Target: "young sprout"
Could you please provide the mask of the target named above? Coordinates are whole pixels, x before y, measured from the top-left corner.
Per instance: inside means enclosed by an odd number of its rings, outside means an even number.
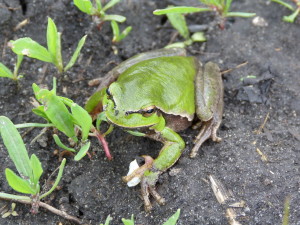
[[[64,159],[61,164],[59,170],[58,175],[54,184],[50,190],[42,194],[40,191],[40,185],[39,181],[43,171],[42,165],[37,156],[33,153],[30,158],[29,156],[22,139],[14,124],[10,120],[10,119],[4,116],[0,116],[0,133],[5,146],[6,146],[9,156],[13,162],[19,175],[18,175],[12,170],[8,168],[5,169],[5,173],[7,181],[11,188],[18,192],[25,194],[29,194],[31,196],[17,195],[13,195],[0,192],[0,198],[16,200],[32,201],[32,212],[37,214],[39,205],[39,201],[53,192],[57,186],[62,176],[62,175],[66,160]]]
[[[175,14],[181,14],[192,13],[203,12],[212,11],[216,12],[217,17],[221,18],[219,24],[221,29],[224,29],[225,25],[226,18],[229,17],[252,17],[256,15],[255,13],[235,12],[230,12],[229,10],[231,6],[232,0],[199,0],[201,4],[202,3],[207,7],[191,7],[183,6],[173,7],[169,7],[165,9],[158,9],[154,11],[154,15]]]
[[[130,26],[126,27],[120,34],[120,32],[118,23],[115,21],[111,21],[111,25],[113,32],[113,37],[112,41],[113,43],[117,43],[124,39],[130,32],[132,29],[132,27]]]
[[[280,0],[270,0],[272,1],[282,5],[287,8],[291,10],[292,11],[294,12],[292,14],[288,16],[284,16],[283,19],[283,21],[291,23],[293,23],[298,15],[299,15],[300,11],[300,0],[292,0],[295,4],[297,6],[294,6],[284,1]]]
[[[76,144],[76,149],[68,147],[62,143],[58,135],[54,134],[53,136],[54,140],[58,146],[68,151],[77,152],[77,153],[74,159],[77,161],[83,158],[87,153],[90,147],[90,141],[88,140],[88,136],[93,136],[97,137],[102,144],[107,156],[110,160],[112,158],[109,151],[107,144],[104,138],[100,132],[94,127],[92,123],[92,119],[88,112],[83,108],[74,102],[70,99],[56,95],[56,79],[54,78],[52,90],[45,89],[41,89],[38,85],[34,84],[32,86],[36,99],[42,104],[32,110],[35,114],[45,119],[49,124],[44,124],[44,127],[52,126],[56,128],[63,133],[69,138]],[[80,141],[78,138],[78,132],[76,132],[80,130],[81,136]],[[35,127],[37,125],[41,128],[42,124],[30,124]],[[22,127],[27,126],[24,123]]]
[[[21,65],[23,59],[23,55],[17,55],[17,61],[14,67],[14,71],[12,72],[9,68],[4,65],[5,64],[0,63],[0,77],[6,77],[14,80],[18,80],[23,77],[22,75],[18,75],[18,72]]]
[[[35,41],[28,37],[18,39],[14,41],[9,41],[9,46],[11,47],[12,51],[19,55],[23,55],[40,60],[46,62],[52,63],[58,70],[61,73],[65,72],[73,66],[77,59],[86,39],[86,35],[82,37],[78,44],[76,49],[73,54],[70,60],[66,66],[64,66],[61,49],[61,33],[57,32],[57,28],[53,20],[48,16],[47,37],[47,49]]]
[[[119,42],[125,38],[129,33],[132,29],[132,27],[130,26],[126,27],[125,30],[120,33],[118,23],[122,23],[126,21],[126,17],[120,15],[116,15],[106,14],[106,11],[121,1],[122,0],[111,0],[104,6],[103,7],[100,0],[94,0],[95,5],[89,0],[73,0],[74,4],[81,11],[87,14],[92,16],[93,19],[97,25],[99,30],[100,30],[102,26],[105,21],[111,21],[111,25],[113,32],[113,37],[112,42],[115,43]]]

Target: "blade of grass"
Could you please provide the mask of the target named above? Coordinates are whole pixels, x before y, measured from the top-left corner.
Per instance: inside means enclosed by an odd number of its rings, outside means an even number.
[[[92,15],[92,12],[93,6],[90,0],[74,0],[74,5],[81,11],[89,15]]]
[[[76,61],[83,46],[85,42],[87,35],[86,35],[82,37],[78,44],[76,49],[73,54],[69,62],[64,69],[64,71],[66,71],[73,66]]]
[[[53,192],[59,183],[61,179],[63,172],[66,162],[66,159],[64,158],[61,163],[60,165],[58,174],[56,178],[55,182],[52,187],[49,191],[43,194],[38,198],[41,199],[47,196]]]
[[[118,22],[121,23],[125,22],[126,21],[126,17],[119,15],[105,15],[103,18],[104,21],[113,21],[113,20]]]
[[[88,142],[86,143],[81,147],[79,151],[74,158],[75,161],[79,161],[80,160],[85,156],[88,151],[90,147],[90,141],[86,141]]]
[[[294,11],[295,10],[293,6],[292,5],[280,0],[270,0],[273,2],[280,4],[289,9],[292,11]]]
[[[63,144],[58,136],[59,135],[54,134],[53,137],[56,144],[63,149],[68,150],[66,151],[76,152],[76,150],[72,148],[70,148]]]
[[[162,225],[176,225],[178,219],[180,215],[180,209],[178,209],[175,214],[174,214]]]
[[[225,17],[242,17],[246,18],[253,17],[257,14],[256,13],[252,13],[240,12],[230,12],[226,14]]]
[[[47,62],[52,62],[52,58],[50,54],[46,48],[42,46],[38,43],[32,40],[31,38],[25,37],[26,38],[21,38],[15,41],[10,41],[9,45],[14,53],[29,56],[27,57],[35,58],[42,61]]]
[[[153,12],[154,15],[162,15],[172,13],[181,13],[179,14],[186,13],[192,13],[199,12],[212,11],[212,9],[208,8],[203,8],[191,7],[179,6],[177,7],[171,7],[164,9],[158,9],[154,11]]]
[[[7,77],[13,79],[14,79],[14,76],[10,69],[5,66],[4,64],[0,63],[0,77]]]
[[[169,13],[171,14],[167,14],[167,16],[169,20],[172,25],[180,34],[180,35],[186,39],[189,39],[189,31],[186,22],[185,17],[181,14]]]
[[[103,10],[104,12],[115,5],[121,1],[122,0],[112,0],[108,2],[103,8]]]
[[[34,154],[32,154],[30,159],[31,161],[31,165],[33,173],[33,179],[34,177],[33,181],[36,186],[39,182],[39,180],[43,172],[43,169],[40,161],[36,155]]]
[[[57,51],[57,43],[58,39],[57,28],[53,20],[49,17],[48,16],[47,34],[47,45],[48,51],[50,54],[52,58],[52,60],[55,65],[57,64],[57,57],[56,59]]]
[[[10,157],[11,159],[14,163],[17,169],[17,170],[22,177],[25,177],[32,178],[32,172],[30,160],[26,149],[23,141],[19,133],[12,122],[11,122],[9,118],[2,116],[0,116],[0,131],[2,138],[3,142],[7,149]]]

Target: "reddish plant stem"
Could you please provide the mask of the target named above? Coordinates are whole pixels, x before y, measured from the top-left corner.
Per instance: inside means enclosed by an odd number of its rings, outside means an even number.
[[[108,144],[105,139],[103,135],[99,132],[96,130],[94,130],[94,133],[98,140],[102,145],[107,158],[109,159],[107,160],[112,160],[112,155],[111,157],[110,151],[108,145]]]

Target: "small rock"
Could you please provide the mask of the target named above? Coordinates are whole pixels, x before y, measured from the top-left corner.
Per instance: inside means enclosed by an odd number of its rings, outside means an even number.
[[[258,16],[257,16],[253,18],[252,23],[254,26],[263,27],[269,26],[268,25],[268,24],[266,20],[262,17]]]
[[[180,174],[181,169],[182,168],[174,168],[170,170],[169,175],[172,176],[176,176],[179,172]]]

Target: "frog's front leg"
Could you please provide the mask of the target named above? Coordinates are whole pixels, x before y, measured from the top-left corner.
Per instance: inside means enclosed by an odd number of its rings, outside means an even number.
[[[221,75],[219,67],[215,64],[209,61],[204,68],[204,73],[200,68],[195,80],[196,106],[196,112],[197,116],[201,119],[202,123],[201,129],[199,133],[194,142],[195,144],[190,154],[190,157],[195,157],[199,149],[203,142],[209,138],[212,138],[212,140],[217,142],[221,141],[221,138],[217,136],[217,131],[220,125],[222,120],[223,108],[223,84]]]
[[[148,135],[148,137],[158,140],[164,143],[164,145],[160,152],[158,157],[154,160],[149,156],[143,156],[145,160],[145,164],[136,170],[131,174],[122,178],[127,183],[135,177],[141,178],[141,191],[146,211],[150,211],[152,208],[149,198],[150,193],[159,204],[164,204],[165,202],[164,198],[157,193],[155,189],[155,185],[158,179],[159,175],[172,166],[179,158],[185,146],[185,144],[181,137],[175,132],[171,128],[165,127],[160,131],[156,131],[156,133],[152,135]]]

